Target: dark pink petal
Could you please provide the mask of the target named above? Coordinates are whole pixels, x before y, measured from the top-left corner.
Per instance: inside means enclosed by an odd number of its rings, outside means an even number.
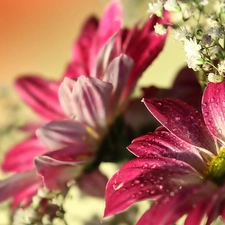
[[[178,191],[181,186],[193,183],[197,183],[201,182],[198,173],[191,167],[187,164],[174,159],[166,158],[161,158],[157,157],[154,159],[145,159],[141,158],[132,160],[127,163],[111,178],[106,187],[106,193],[105,197],[106,205],[104,216],[109,216],[124,210],[134,203],[141,200],[148,199],[152,200],[157,199],[162,195],[166,193],[174,192]]]
[[[210,196],[216,190],[216,186],[215,186],[210,182],[206,182],[201,184],[195,184],[187,186],[182,187],[177,193],[173,192],[172,196],[171,193],[166,196],[163,196],[151,206],[149,210],[145,212],[136,225],[164,225],[173,224],[185,214],[192,210],[196,203],[197,203],[206,197]]]
[[[107,7],[102,18],[101,19],[99,23],[98,34],[98,49],[100,49],[106,41],[108,41],[115,33],[119,31],[122,25],[122,21],[123,17],[122,7],[119,1],[117,0],[113,0]]]
[[[92,77],[88,77],[80,76],[73,88],[72,94],[74,111],[77,116],[76,119],[82,123],[86,124],[91,127],[100,132],[105,130],[106,126],[108,113],[109,109],[109,100],[112,89],[112,85],[110,83],[104,82],[96,78]]]
[[[93,39],[93,38],[96,34],[98,26],[98,20],[94,17],[90,17],[86,22],[83,27],[80,35],[78,39],[78,40],[75,41],[74,46],[72,50],[72,62],[77,65],[76,66],[78,69],[80,65],[82,67],[84,72],[79,74],[78,73],[70,74],[69,78],[76,78],[80,75],[85,74],[90,74],[89,67],[88,69],[89,61],[89,52],[92,45]],[[75,70],[78,71],[80,70]]]
[[[120,107],[124,107],[124,103],[123,101],[123,106],[119,106],[119,99],[121,98],[122,90],[123,92],[125,85],[126,87],[126,82],[129,74],[132,68],[134,63],[132,59],[129,57],[123,54],[119,56],[113,59],[113,60],[109,65],[105,74],[103,81],[111,83],[113,87],[112,94],[111,102],[110,106],[114,112],[118,107],[121,109]]]
[[[15,84],[17,90],[19,94],[26,103],[36,112],[42,117],[48,120],[52,120],[65,117],[64,116],[64,114],[61,110],[58,99],[58,91],[59,83],[54,81],[49,81],[37,76],[25,76],[17,79]]]
[[[202,115],[196,110],[192,107],[183,102],[177,100],[167,99],[143,99],[144,103],[148,109],[159,122],[179,138],[188,143],[192,145],[203,149],[201,150],[205,152],[209,151],[216,155],[216,149],[213,137],[209,132],[204,122]]]
[[[40,141],[46,145],[49,149],[54,150],[62,148],[72,144],[79,143],[86,141],[88,140],[86,139],[90,136],[86,131],[86,127],[82,123],[70,120],[63,120],[61,121],[54,121],[47,124],[43,126],[36,131],[36,134]]]
[[[215,191],[216,192],[204,198],[201,202],[197,203],[196,202],[196,207],[192,209],[192,210],[188,215],[185,221],[185,225],[191,225],[193,224],[200,225],[204,217],[207,218],[206,225],[209,225],[213,223],[213,221],[217,219],[217,218],[220,214],[224,199],[222,196],[224,192],[225,186],[224,186],[217,191],[216,189]]]
[[[29,171],[27,172],[19,173],[11,176],[11,177],[5,179],[0,181],[0,202],[7,200],[9,198],[14,198],[13,206],[14,205],[15,206],[20,204],[22,200],[28,201],[28,203],[31,199],[31,191],[33,194],[35,190],[39,189],[37,188],[41,186],[41,182],[40,178],[36,173],[35,171]]]
[[[202,109],[205,122],[208,128],[213,135],[224,142],[225,142],[225,81],[224,81],[220,83],[208,83],[207,87],[206,87],[203,95],[202,104]]]
[[[31,134],[35,134],[36,130],[45,123],[47,122],[44,121],[31,121],[27,123],[26,124],[19,127],[19,130],[25,132],[27,132]]]
[[[43,156],[35,158],[34,162],[37,169],[38,174],[42,176],[43,178],[44,183],[49,190],[51,190],[58,189],[63,191],[67,190],[67,182],[68,182],[75,178],[79,176],[84,166],[85,162],[86,161],[74,162],[66,162],[58,160],[56,160],[50,157],[46,156]]]
[[[100,198],[104,197],[106,184],[108,180],[106,176],[104,175],[97,169],[98,170],[91,171],[93,172],[83,174],[78,180],[77,178],[77,184],[80,189],[87,194],[96,197],[100,197]]]
[[[152,158],[160,156],[163,157],[173,158],[187,163],[193,167],[203,175],[207,169],[207,165],[204,161],[199,153],[199,150],[178,138],[171,133],[163,131],[157,131],[153,133],[148,133],[148,134],[137,138],[133,140],[131,144],[126,148],[134,154],[139,157]]]
[[[34,168],[33,161],[33,159],[37,156],[44,154],[44,153],[49,150],[35,137],[31,137],[27,139],[18,144],[13,147],[7,152],[3,161],[2,168],[4,171],[13,172],[20,172],[24,171],[31,170]]]
[[[138,25],[134,27],[131,31],[127,32],[126,36],[124,40],[123,45],[122,52],[126,54],[131,57],[135,61],[135,65],[133,69],[130,74],[128,82],[123,94],[123,98],[126,99],[126,98],[132,90],[137,81],[137,80],[158,55],[160,53],[164,46],[167,34],[163,35],[157,35],[154,31],[154,26],[157,22],[161,22],[161,20],[155,16],[151,16],[153,17],[147,21],[141,29],[138,29]]]

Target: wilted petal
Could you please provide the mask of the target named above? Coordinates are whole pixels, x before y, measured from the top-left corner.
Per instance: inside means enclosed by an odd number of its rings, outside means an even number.
[[[77,120],[97,130],[104,130],[106,126],[107,119],[109,107],[109,100],[112,88],[112,84],[105,82],[93,77],[80,76],[73,88],[72,97],[73,95],[73,106],[77,116]]]
[[[127,147],[132,153],[139,157],[152,158],[160,156],[163,157],[173,158],[187,163],[193,167],[202,174],[207,170],[206,165],[204,161],[199,153],[199,150],[178,138],[174,135],[168,132],[162,131],[154,132],[137,138],[133,140],[131,144]]]
[[[183,102],[177,100],[167,99],[143,99],[144,103],[148,109],[159,122],[174,134],[181,139],[186,142],[192,145],[197,147],[202,148],[203,151],[208,150],[215,154],[216,154],[216,149],[214,140],[212,136],[209,132],[204,122],[202,115],[196,110],[192,107]]]
[[[7,152],[3,161],[2,168],[4,171],[13,172],[19,172],[24,171],[31,170],[34,168],[33,161],[34,157],[44,154],[44,153],[49,150],[35,137],[31,137],[27,139],[18,144],[13,147]]]
[[[185,186],[180,190],[176,193],[170,194],[161,198],[152,205],[149,210],[145,212],[141,218],[137,223],[137,225],[164,225],[173,224],[186,213],[190,211],[198,202],[206,197],[212,195],[216,188],[211,182],[207,182],[203,184],[197,184],[193,185]]]
[[[31,199],[31,193],[33,196],[36,191],[37,193],[38,187],[42,186],[41,185],[40,178],[36,173],[35,171],[29,171],[27,172],[19,173],[11,176],[11,177],[5,179],[0,181],[0,202],[7,200],[8,198],[12,198],[14,199],[13,206],[16,206],[20,204],[23,199],[25,202],[29,202]]]
[[[79,176],[83,167],[85,162],[84,161],[76,162],[66,162],[58,160],[56,160],[50,157],[46,156],[42,156],[40,157],[36,157],[34,161],[37,171],[43,178],[44,183],[48,189],[52,190],[57,189],[62,190],[66,190],[67,188],[67,182]]]
[[[62,148],[72,144],[87,141],[88,134],[87,134],[85,126],[82,123],[70,120],[64,120],[60,121],[54,121],[47,124],[43,126],[36,131],[36,134],[40,141],[46,145],[49,149],[54,150]]]
[[[104,197],[106,184],[108,180],[106,176],[104,175],[97,169],[98,170],[91,171],[93,172],[83,174],[77,181],[77,184],[80,189],[87,194],[96,197],[100,197],[100,198]]]
[[[203,96],[202,103],[202,109],[205,122],[208,128],[214,136],[218,138],[224,142],[225,144],[225,94],[224,96],[225,90],[225,83],[224,81],[220,83],[214,83],[210,82],[205,89]]]
[[[154,200],[159,198],[162,194],[173,191],[178,190],[180,186],[187,185],[191,183],[197,183],[201,182],[198,173],[191,167],[187,164],[176,160],[175,159],[165,158],[145,159],[141,158],[132,160],[127,163],[111,178],[106,187],[106,193],[105,197],[106,205],[104,216],[109,216],[119,212],[126,209],[132,204],[138,201],[146,199],[150,199]]]
[[[112,94],[111,105],[110,105],[112,109],[118,108],[119,100],[121,97],[122,92],[125,86],[126,86],[126,82],[129,74],[134,64],[133,60],[129,57],[123,54],[119,56],[113,59],[113,60],[109,65],[106,72],[104,77],[103,80],[104,81],[111,83],[113,87]]]
[[[61,110],[59,103],[57,94],[59,85],[59,83],[57,82],[45,80],[43,78],[36,76],[25,76],[17,79],[15,84],[18,92],[24,101],[35,111],[42,117],[46,119],[51,120],[60,118],[64,117],[64,113]]]

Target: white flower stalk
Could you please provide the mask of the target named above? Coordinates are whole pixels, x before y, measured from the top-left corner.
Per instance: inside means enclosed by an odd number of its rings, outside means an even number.
[[[218,67],[218,72],[221,74],[225,73],[225,60],[223,60],[219,62]]]
[[[157,2],[153,3],[149,3],[149,6],[148,13],[150,13],[150,17],[154,14],[159,17],[162,17],[163,11],[163,2],[161,0],[157,0]]]
[[[208,5],[209,1],[207,0],[200,0],[199,3],[200,5],[204,6]]]
[[[162,35],[166,34],[167,30],[166,29],[162,24],[156,23],[156,25],[154,27],[155,33],[160,34],[158,35]]]

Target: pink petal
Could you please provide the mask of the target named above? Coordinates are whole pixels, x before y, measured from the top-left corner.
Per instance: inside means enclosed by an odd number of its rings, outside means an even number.
[[[137,225],[166,225],[174,223],[186,213],[188,213],[195,205],[197,203],[214,192],[216,187],[210,182],[207,182],[203,184],[198,184],[187,186],[185,186],[175,194],[173,191],[173,195],[169,194],[166,196],[164,196],[153,204],[148,211],[147,210],[137,223]]]
[[[86,128],[82,123],[70,120],[64,120],[60,121],[54,121],[47,124],[43,126],[36,131],[36,134],[40,141],[46,145],[49,149],[54,150],[62,148],[73,144],[82,142],[87,141],[87,139],[90,135],[86,132]]]
[[[100,50],[95,60],[97,61],[94,61],[93,59],[93,63],[91,69],[91,76],[98,78],[101,80],[103,80],[105,74],[108,67],[108,66],[113,59],[119,55],[121,51],[120,35],[121,34],[117,33],[116,34],[109,38],[109,40],[105,43],[104,44]]]
[[[59,105],[58,96],[57,96],[59,84],[57,82],[45,80],[37,76],[25,76],[18,79],[17,79],[15,84],[18,92],[22,99],[35,111],[41,116],[46,119],[48,120],[52,120],[64,117],[64,115]]]
[[[213,135],[224,142],[225,142],[225,90],[225,83],[224,81],[220,83],[209,83],[205,89],[203,96],[202,103],[202,109],[205,122],[208,128]]]
[[[122,7],[119,1],[117,0],[113,0],[107,7],[105,11],[103,16],[100,21],[98,31],[98,48],[100,49],[105,42],[112,36],[117,32],[119,31],[122,25],[122,21],[123,17]]]
[[[197,110],[181,101],[169,99],[160,99],[162,100],[154,99],[143,99],[144,103],[148,109],[159,122],[179,138],[188,143],[194,146],[202,148],[203,151],[206,152],[211,151],[214,155],[217,152],[215,146],[214,140],[206,127],[202,116]]]
[[[98,170],[91,171],[93,172],[83,174],[77,181],[77,184],[80,189],[85,193],[92,196],[96,197],[100,197],[100,198],[104,197],[106,184],[108,180],[106,176],[104,175],[97,169]]]
[[[31,137],[27,139],[16,145],[9,150],[6,154],[2,165],[2,169],[5,171],[12,172],[20,172],[30,170],[34,168],[33,161],[33,159],[37,156],[44,154],[44,153],[49,150],[35,137]]]
[[[175,159],[165,158],[145,159],[141,158],[132,160],[127,163],[111,178],[106,187],[106,193],[105,197],[106,205],[104,216],[109,216],[119,212],[126,209],[132,204],[138,201],[146,199],[158,199],[162,195],[168,192],[178,190],[180,186],[187,185],[191,183],[198,183],[202,181],[199,179],[199,175],[187,164],[176,160]]]
[[[34,162],[38,172],[43,178],[44,183],[49,190],[51,190],[58,189],[63,191],[67,190],[67,182],[79,176],[84,166],[85,161],[75,162],[66,162],[58,160],[56,160],[50,157],[46,156],[43,156],[35,158]]]
[[[34,172],[36,171],[29,171],[27,172],[19,173],[11,176],[11,177],[5,179],[0,181],[0,202],[7,200],[9,198],[15,198],[13,204],[13,206],[20,204],[22,200],[28,201],[28,203],[31,199],[31,194],[30,190],[32,189],[32,193],[34,194],[34,190],[38,191],[37,190],[41,185],[40,181],[40,177]]]
[[[135,65],[133,69],[130,74],[128,82],[123,94],[124,100],[129,95],[137,81],[137,80],[158,55],[160,53],[164,46],[167,34],[163,35],[159,35],[155,34],[154,30],[154,26],[156,22],[161,22],[161,19],[157,19],[157,17],[153,16],[148,20],[140,30],[135,26],[132,30],[127,33],[125,38],[123,44],[122,52],[126,54],[131,57],[135,61]]]
[[[110,105],[113,110],[117,109],[119,104],[119,100],[121,96],[123,90],[126,85],[126,82],[129,74],[132,68],[134,63],[132,59],[129,57],[123,54],[121,54],[121,55],[113,59],[111,63],[110,63],[104,76],[103,81],[111,83],[113,87],[112,94],[111,104]],[[124,101],[123,104],[121,107],[124,107]]]
[[[81,122],[91,127],[99,132],[105,130],[106,126],[109,107],[109,100],[112,88],[112,85],[93,77],[88,77],[80,76],[73,88],[73,94],[72,92],[73,99],[73,103],[74,111],[77,116],[76,119]]]
[[[76,83],[77,82],[69,78],[65,77],[59,88],[58,92],[59,100],[61,106],[64,112],[69,118],[74,119],[76,116],[74,110],[72,106],[73,105],[72,100],[72,93],[73,87]]]
[[[207,167],[206,163],[203,160],[200,154],[199,155],[199,150],[183,141],[172,134],[168,132],[162,131],[155,132],[148,134],[138,138],[134,139],[131,144],[126,148],[138,157],[153,158],[158,156],[172,158],[185,162],[189,164],[203,175]]]

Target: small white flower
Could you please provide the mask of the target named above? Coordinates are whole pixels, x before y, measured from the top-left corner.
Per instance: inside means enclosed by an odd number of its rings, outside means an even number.
[[[165,4],[164,3],[164,8],[169,11],[180,11],[181,10],[179,5],[178,5],[176,0],[167,0]]]
[[[217,38],[221,39],[224,38],[224,27],[222,26],[214,26],[210,28],[210,29],[206,32],[212,36],[212,38],[218,39]]]
[[[219,75],[213,73],[209,73],[208,76],[208,80],[209,82],[218,83],[223,81],[223,77]]]
[[[154,14],[158,16],[158,17],[162,17],[163,7],[163,2],[161,0],[157,0],[157,2],[153,3],[149,3],[149,6],[148,13],[150,13],[150,17]]]
[[[187,38],[184,42],[184,49],[186,53],[187,56],[193,56],[197,57],[200,56],[200,52],[199,52],[201,48],[201,45],[198,44],[196,39],[195,36],[192,40],[190,37],[189,41]]]
[[[167,30],[166,29],[162,24],[156,23],[155,27],[154,25],[155,33],[156,33],[160,35],[162,35],[166,34]]]
[[[187,36],[190,36],[189,32],[187,31],[186,27],[182,26],[180,28],[176,29],[173,30],[173,35],[175,40],[178,41],[185,41]]]
[[[225,60],[221,60],[223,61],[220,61],[218,65],[218,70],[220,74],[221,72],[221,74],[225,73]]]
[[[188,68],[190,68],[194,70],[196,70],[196,69],[198,65],[203,63],[203,59],[202,61],[200,54],[199,56],[187,56],[186,63],[187,61]]]

